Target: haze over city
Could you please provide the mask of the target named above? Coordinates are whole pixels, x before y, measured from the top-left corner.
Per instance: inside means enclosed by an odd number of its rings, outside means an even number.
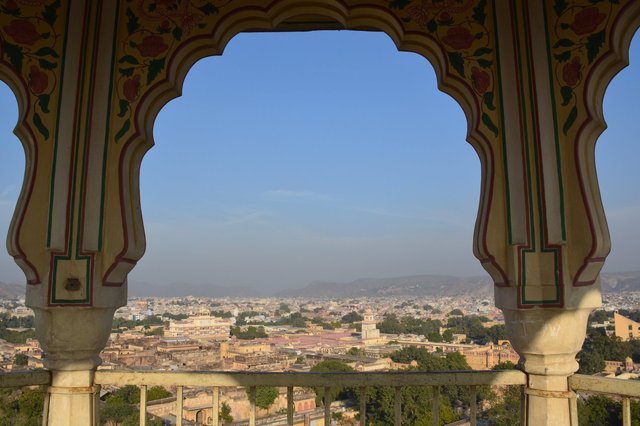
[[[466,122],[460,107],[448,96],[438,91],[433,68],[425,59],[413,53],[400,53],[385,34],[343,31],[290,34],[242,34],[231,40],[223,56],[204,59],[191,70],[183,88],[183,96],[168,104],[158,116],[154,131],[156,144],[143,161],[141,194],[147,235],[147,253],[129,277],[136,285],[165,285],[178,282],[249,287],[269,291],[290,287],[301,287],[314,280],[348,281],[363,277],[387,277],[424,274],[442,274],[463,276],[486,275],[470,251],[480,186],[479,159],[465,140]],[[609,126],[596,145],[599,177],[614,247],[604,270],[613,271],[637,270],[640,239],[640,170],[634,160],[640,155],[640,144],[634,131],[638,113],[634,101],[640,94],[640,42],[633,42],[629,66],[615,78],[606,96],[604,110]],[[24,159],[19,142],[11,132],[18,119],[17,105],[8,88],[0,83],[0,239],[4,240],[22,182]],[[24,277],[4,248],[0,253],[0,281],[22,283]]]

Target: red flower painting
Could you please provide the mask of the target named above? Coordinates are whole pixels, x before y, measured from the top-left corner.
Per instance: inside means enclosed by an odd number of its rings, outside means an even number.
[[[575,15],[574,20],[570,27],[576,35],[592,34],[605,19],[606,15],[599,11],[598,7],[589,7],[584,9]]]
[[[456,50],[464,50],[469,48],[472,44],[475,37],[467,28],[461,27],[455,27],[449,29],[446,35],[442,39],[444,43],[448,45],[452,48]]]
[[[34,65],[30,66],[29,79],[29,85],[31,90],[34,94],[39,95],[43,93],[47,88],[49,84],[49,79],[47,74]]]
[[[130,102],[134,101],[138,97],[141,85],[140,79],[140,75],[135,74],[133,77],[126,80],[123,86],[123,92],[126,99]]]
[[[162,37],[158,35],[149,35],[144,38],[141,43],[136,46],[138,50],[143,57],[156,57],[163,53],[168,49],[168,45],[164,41]]]
[[[35,25],[30,21],[23,19],[15,19],[8,25],[2,28],[16,43],[26,45],[32,45],[39,41],[42,37],[42,36],[36,29]]]
[[[562,74],[563,80],[566,85],[571,87],[576,86],[580,79],[581,63],[579,57],[574,57],[570,62],[566,63],[563,67]]]
[[[486,71],[482,70],[477,67],[472,68],[471,76],[473,83],[474,87],[479,94],[483,94],[487,92],[491,84],[491,80],[490,76]]]

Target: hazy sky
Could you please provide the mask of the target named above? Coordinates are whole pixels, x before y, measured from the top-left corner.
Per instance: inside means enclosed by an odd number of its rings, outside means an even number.
[[[129,279],[156,284],[182,282],[241,285],[265,289],[305,286],[311,280],[345,281],[358,278],[425,274],[479,275],[485,273],[470,251],[480,186],[479,159],[465,140],[466,125],[461,108],[450,98],[437,90],[432,65],[416,54],[398,52],[389,38],[382,34],[343,31],[287,34],[242,34],[230,42],[223,56],[201,60],[188,75],[182,95],[164,108],[155,122],[155,145],[143,162],[141,185],[148,249]],[[614,246],[606,267],[608,271],[640,270],[640,143],[637,131],[638,109],[633,100],[640,98],[640,43],[634,42],[630,66],[615,79],[605,100],[605,113],[610,127],[598,143],[597,156],[600,180]],[[17,120],[17,106],[7,87],[0,83],[0,238],[4,239],[21,183],[24,163],[21,147],[11,132]],[[0,255],[0,281],[24,282],[23,276],[3,249]]]

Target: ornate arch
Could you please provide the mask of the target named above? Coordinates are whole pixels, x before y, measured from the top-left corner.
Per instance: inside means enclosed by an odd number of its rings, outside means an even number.
[[[69,6],[58,4],[46,5],[35,2],[14,3],[4,5],[0,21],[0,77],[11,89],[18,103],[19,117],[14,132],[21,142],[25,153],[25,170],[23,182],[13,218],[10,225],[7,237],[7,249],[26,276],[28,284],[38,284],[42,280],[38,268],[28,257],[20,237],[24,228],[27,209],[36,191],[36,186],[47,179],[48,165],[39,161],[40,151],[49,151],[55,138],[59,101],[61,93],[61,61],[60,52],[64,51],[66,41],[64,36]]]
[[[492,37],[493,11],[488,3],[464,2],[383,2],[377,2],[307,1],[288,0],[276,2],[254,2],[254,6],[234,6],[234,1],[189,1],[183,10],[167,8],[154,17],[143,11],[156,2],[120,3],[117,48],[113,65],[114,85],[112,109],[120,108],[122,119],[112,127],[111,139],[123,146],[119,159],[121,216],[124,232],[124,246],[105,271],[104,285],[119,285],[144,252],[144,240],[137,182],[140,163],[145,152],[153,145],[152,134],[153,121],[160,110],[168,101],[178,96],[187,72],[196,61],[206,56],[222,54],[225,46],[235,35],[247,31],[273,31],[287,25],[290,18],[311,16],[325,21],[327,26],[382,31],[392,38],[399,50],[417,53],[423,56],[434,66],[441,90],[450,95],[461,105],[468,121],[468,139],[481,159],[483,187],[475,234],[474,252],[499,285],[508,283],[506,274],[490,253],[487,238],[489,215],[494,196],[496,145],[500,138],[500,97],[495,64],[497,60],[495,42]],[[161,19],[171,11],[175,12],[175,22]],[[189,22],[188,32],[176,22],[180,20]],[[311,23],[303,25],[303,29],[322,29]]]
[[[628,57],[631,42],[640,24],[640,2],[628,2],[620,8],[609,13],[606,18],[612,22],[602,31],[606,31],[606,49],[598,56],[596,52],[591,60],[592,64],[586,71],[583,86],[578,101],[583,105],[584,115],[576,120],[576,125],[574,157],[576,172],[579,178],[581,196],[583,201],[592,238],[590,249],[583,259],[574,279],[574,286],[590,285],[595,281],[603,263],[610,251],[611,245],[607,223],[601,200],[595,164],[595,146],[598,138],[607,127],[603,111],[603,101],[606,90],[617,73],[629,65]]]

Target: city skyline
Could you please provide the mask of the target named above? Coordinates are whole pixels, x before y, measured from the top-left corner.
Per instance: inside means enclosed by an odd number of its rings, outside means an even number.
[[[385,34],[354,32],[317,32],[300,34],[242,34],[231,40],[223,56],[203,59],[190,72],[183,89],[183,97],[171,102],[159,113],[154,130],[156,145],[147,155],[142,166],[141,187],[148,251],[129,278],[133,281],[166,284],[181,282],[276,289],[302,287],[314,280],[347,282],[362,277],[385,277],[428,274],[470,276],[486,274],[472,254],[471,247],[480,186],[480,164],[471,146],[465,143],[466,123],[461,108],[448,96],[438,91],[433,68],[425,59],[413,53],[399,53]],[[640,45],[636,40],[631,49],[631,66],[614,79],[605,99],[605,115],[610,127],[596,145],[599,177],[614,247],[605,269],[612,272],[639,269],[637,252],[640,248],[640,172],[632,160],[640,153],[637,135],[633,134],[633,93],[640,93]],[[0,238],[4,238],[20,187],[25,162],[18,142],[10,133],[17,120],[17,106],[5,84],[0,89]],[[0,254],[0,281],[23,282],[24,277],[3,249]]]

